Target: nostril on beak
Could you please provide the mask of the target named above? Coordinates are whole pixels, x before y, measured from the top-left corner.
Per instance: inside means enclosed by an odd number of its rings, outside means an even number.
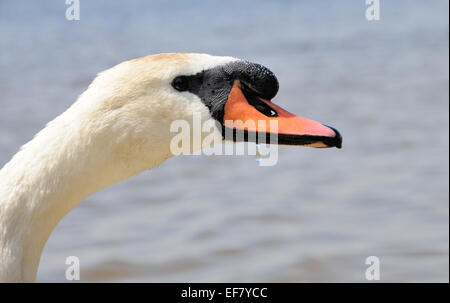
[[[335,134],[334,138],[334,144],[336,148],[341,149],[342,147],[342,142],[343,140],[341,135],[338,130],[333,127],[326,125],[325,126],[333,130]]]

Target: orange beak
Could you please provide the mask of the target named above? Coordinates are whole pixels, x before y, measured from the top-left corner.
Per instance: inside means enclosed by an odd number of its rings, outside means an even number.
[[[287,111],[267,100],[261,98],[250,92],[241,84],[239,80],[235,80],[227,101],[224,108],[224,126],[235,131],[242,131],[246,133],[263,133],[277,136],[277,144],[296,145],[300,145],[314,147],[334,147],[341,148],[342,142],[342,137],[336,129],[324,125],[315,121],[297,116]]]

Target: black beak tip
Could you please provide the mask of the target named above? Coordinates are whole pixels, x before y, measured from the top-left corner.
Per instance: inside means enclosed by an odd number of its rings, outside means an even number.
[[[333,141],[335,147],[339,149],[343,148],[342,147],[342,142],[343,140],[341,135],[338,130],[330,126],[326,125],[324,126],[326,126],[333,130],[335,133],[336,134],[334,138],[334,143]]]

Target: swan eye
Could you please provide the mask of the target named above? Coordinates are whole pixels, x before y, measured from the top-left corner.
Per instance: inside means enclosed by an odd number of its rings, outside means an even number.
[[[189,89],[190,84],[188,78],[185,76],[178,76],[172,81],[172,85],[176,90],[181,91],[185,91]]]

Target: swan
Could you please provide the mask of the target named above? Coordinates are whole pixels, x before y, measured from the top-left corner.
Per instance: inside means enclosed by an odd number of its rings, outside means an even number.
[[[0,282],[31,282],[35,279],[43,247],[58,222],[72,209],[87,197],[101,189],[154,167],[171,157],[170,142],[175,134],[169,130],[171,123],[176,120],[184,120],[191,123],[193,114],[198,113],[202,120],[218,123],[214,131],[223,136],[223,130],[231,127],[224,122],[252,119],[278,122],[278,144],[301,145],[316,147],[341,147],[342,138],[337,130],[314,121],[293,115],[270,101],[278,92],[278,81],[274,74],[264,66],[235,58],[192,53],[167,53],[147,56],[123,62],[98,74],[91,84],[67,110],[50,122],[30,141],[22,146],[18,152],[0,171]],[[268,132],[267,128],[257,126],[234,127],[246,133],[244,141],[252,141],[248,134],[254,132]],[[198,150],[203,147],[192,145],[191,150]],[[238,141],[234,135],[231,140]]]

